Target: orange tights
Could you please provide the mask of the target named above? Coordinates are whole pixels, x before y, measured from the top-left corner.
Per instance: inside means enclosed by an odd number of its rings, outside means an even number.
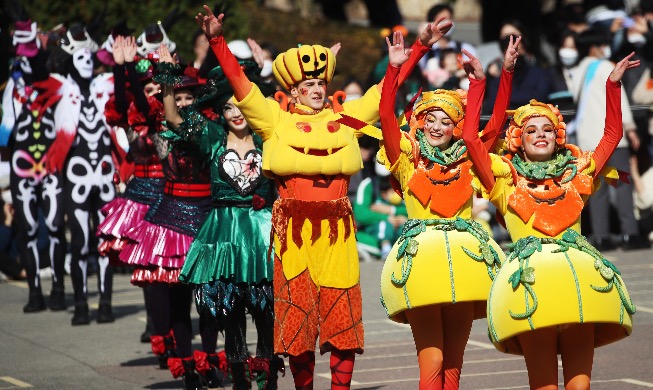
[[[454,390],[458,389],[465,347],[468,340],[472,325],[474,313],[474,302],[464,302],[448,305],[435,305],[410,309],[405,312],[411,327],[417,351],[420,374],[419,390]]]
[[[543,328],[521,334],[517,336],[523,351],[528,371],[530,388],[541,390],[558,390],[558,367],[557,354],[560,353],[562,361],[565,390],[581,390],[590,389],[590,381],[593,361],[594,347],[594,324],[577,324],[569,327],[559,332],[556,327]]]

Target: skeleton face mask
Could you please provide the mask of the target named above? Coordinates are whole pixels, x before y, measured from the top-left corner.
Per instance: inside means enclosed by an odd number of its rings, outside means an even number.
[[[73,63],[82,78],[89,79],[92,77],[93,69],[92,53],[90,49],[86,48],[82,48],[77,50],[73,53]]]

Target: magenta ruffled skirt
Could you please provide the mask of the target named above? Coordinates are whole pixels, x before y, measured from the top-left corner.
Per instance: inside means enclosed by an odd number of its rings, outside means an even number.
[[[171,268],[182,268],[186,254],[194,237],[180,233],[162,226],[153,224],[144,220],[128,231],[126,236],[131,242],[126,245],[120,255],[120,259],[124,262],[132,265],[141,266],[151,266]]]
[[[96,234],[104,240],[98,248],[101,254],[107,254],[111,251],[122,251],[127,243],[127,234],[130,229],[142,222],[150,206],[143,204],[121,197],[119,197],[106,204],[100,211],[106,216],[104,220],[98,227]]]

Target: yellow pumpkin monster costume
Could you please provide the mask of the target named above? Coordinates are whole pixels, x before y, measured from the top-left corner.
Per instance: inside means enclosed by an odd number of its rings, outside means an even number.
[[[604,165],[622,136],[620,109],[620,84],[608,81],[606,85],[607,93],[607,110],[605,134],[595,152],[582,152],[573,145],[566,144],[565,125],[558,110],[552,106],[534,101],[517,109],[506,135],[507,155],[502,157],[492,154],[488,157],[486,150],[478,145],[476,134],[463,134],[469,147],[469,152],[478,170],[472,185],[492,202],[503,217],[513,242],[506,260],[494,281],[488,302],[488,320],[490,336],[496,348],[507,353],[523,354],[516,336],[524,332],[547,327],[562,329],[571,324],[594,323],[594,346],[598,347],[626,337],[632,330],[632,315],[635,310],[619,271],[594,248],[587,241],[580,233],[580,214],[588,198],[598,187],[597,176],[603,175],[611,179],[618,179],[616,171]],[[531,118],[537,116],[547,117],[556,130],[556,143],[558,147],[551,160],[542,163],[524,161],[521,149],[521,135],[524,124]]]
[[[251,128],[263,138],[263,172],[276,181],[280,196],[273,208],[273,225],[275,260],[275,352],[295,356],[314,350],[317,336],[322,353],[329,349],[363,351],[362,305],[359,282],[359,267],[351,205],[347,196],[349,178],[363,167],[357,139],[365,132],[376,130],[369,125],[378,121],[380,95],[378,87],[371,87],[362,98],[340,104],[337,93],[332,106],[317,110],[298,104],[288,104],[283,94],[278,102],[264,97],[257,88],[242,77],[221,35],[209,41],[235,92],[234,102],[244,115]],[[273,64],[273,72],[278,82],[287,89],[304,80],[315,79],[331,81],[335,67],[335,57],[330,49],[317,45],[305,45],[280,54]],[[413,48],[414,67],[420,54],[429,50],[417,41]]]

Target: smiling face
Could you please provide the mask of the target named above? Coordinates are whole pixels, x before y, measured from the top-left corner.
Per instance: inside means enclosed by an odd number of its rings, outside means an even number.
[[[192,104],[194,100],[194,96],[190,90],[186,89],[181,89],[176,91],[175,90],[174,96],[177,107],[180,108],[188,106]]]
[[[550,160],[555,152],[556,142],[556,129],[548,118],[541,116],[529,118],[524,126],[521,138],[525,159],[528,161],[536,161],[540,162]]]
[[[433,147],[437,147],[443,150],[449,146],[452,138],[455,125],[453,121],[447,114],[440,110],[432,110],[427,113],[424,119],[424,126],[423,131],[426,137],[427,142]]]
[[[233,102],[233,98],[230,98],[224,106],[222,112],[225,120],[230,131],[235,132],[239,132],[243,131],[247,129],[248,125],[244,117],[239,109],[235,106]]]
[[[292,96],[296,102],[309,107],[315,110],[319,110],[323,108],[326,97],[326,91],[327,85],[325,81],[320,79],[308,79],[310,80],[305,80],[292,87],[290,91]]]

